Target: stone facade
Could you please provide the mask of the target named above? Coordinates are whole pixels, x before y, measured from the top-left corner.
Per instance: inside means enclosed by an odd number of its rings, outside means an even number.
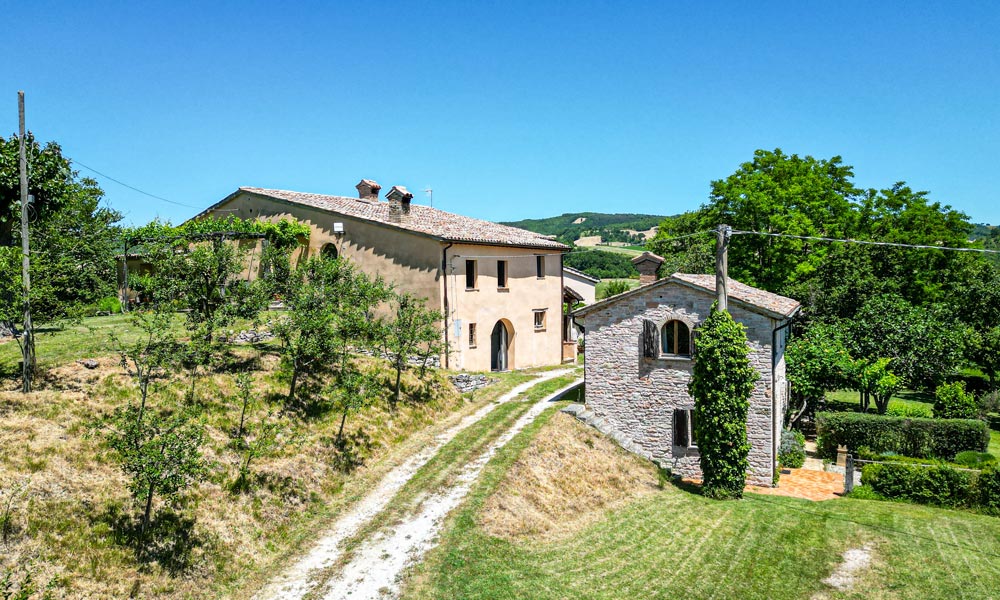
[[[713,292],[672,278],[651,284],[577,312],[586,329],[587,343],[585,361],[587,409],[626,439],[624,446],[639,449],[639,453],[682,476],[701,477],[697,447],[679,446],[674,443],[674,409],[693,409],[694,401],[687,390],[693,363],[691,357],[663,353],[658,343],[655,357],[645,357],[643,349],[644,321],[652,321],[659,335],[664,324],[676,320],[686,324],[696,339],[698,326],[708,315],[715,299]],[[749,456],[748,483],[771,486],[782,419],[787,403],[783,352],[787,330],[779,328],[787,319],[781,315],[740,302],[730,300],[730,314],[746,327],[752,366],[760,375],[751,396],[747,427],[751,450]]]

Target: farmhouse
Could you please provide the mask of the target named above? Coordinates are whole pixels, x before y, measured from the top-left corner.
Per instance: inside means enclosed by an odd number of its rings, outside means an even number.
[[[540,234],[411,203],[413,196],[403,186],[394,186],[383,200],[378,196],[381,188],[375,181],[363,180],[357,184],[358,197],[344,197],[282,190],[242,187],[194,218],[213,216],[263,220],[294,219],[311,227],[309,241],[292,255],[293,266],[312,256],[347,257],[369,275],[380,275],[400,290],[426,299],[429,307],[445,315],[442,334],[451,350],[441,361],[448,368],[482,371],[496,371],[558,364],[563,360],[562,301],[562,255],[568,247]]]
[[[682,476],[700,477],[698,447],[691,430],[694,401],[687,388],[692,372],[693,350],[697,342],[697,328],[709,314],[715,299],[715,276],[676,273],[668,278],[657,280],[575,311],[574,315],[586,328],[587,346],[585,358],[586,402],[590,411],[620,433],[625,445],[638,448],[642,454]],[[752,366],[760,375],[751,397],[748,418],[748,438],[751,443],[747,480],[754,485],[771,485],[788,396],[784,354],[789,322],[801,307],[797,301],[729,280],[729,313],[746,327]],[[653,254],[641,261],[643,274],[651,281],[660,262]]]

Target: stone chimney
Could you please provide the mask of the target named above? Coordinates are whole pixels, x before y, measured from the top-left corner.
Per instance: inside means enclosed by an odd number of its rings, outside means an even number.
[[[631,260],[640,274],[640,285],[646,285],[654,282],[658,280],[657,272],[665,259],[650,252],[646,251]]]
[[[356,186],[360,199],[377,201],[381,187],[377,182],[363,178]]]
[[[403,223],[408,221],[410,216],[411,202],[413,196],[404,186],[393,186],[386,196],[389,203],[389,221],[396,223]]]

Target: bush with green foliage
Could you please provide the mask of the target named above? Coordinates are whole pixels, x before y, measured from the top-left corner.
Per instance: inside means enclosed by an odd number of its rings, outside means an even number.
[[[985,422],[979,420],[959,419],[914,419],[858,413],[821,412],[817,414],[817,446],[820,457],[835,458],[838,446],[846,446],[849,452],[855,452],[864,447],[876,452],[892,452],[913,457],[951,459],[960,452],[968,450],[985,451],[989,443],[990,434]]]
[[[839,327],[823,324],[813,324],[790,342],[785,352],[788,380],[790,384],[793,402],[789,409],[791,413],[785,416],[789,423],[794,423],[805,414],[813,414],[824,398],[827,391],[847,386],[853,363],[842,338]]]
[[[958,381],[938,386],[935,392],[934,417],[946,419],[974,419],[980,416],[979,406],[973,395],[965,390],[965,381]]]
[[[983,468],[989,465],[996,463],[996,457],[989,453],[973,451],[965,451],[957,454],[952,462],[968,468]]]
[[[931,409],[925,405],[921,404],[896,403],[890,402],[885,414],[889,416],[909,418],[933,418],[934,416]]]
[[[922,504],[951,507],[959,507],[972,506],[978,503],[975,494],[976,473],[972,471],[958,470],[946,465],[922,465],[893,462],[866,464],[862,470],[862,484],[870,487],[875,492],[889,499],[900,499]]]
[[[727,311],[721,311],[714,309],[699,329],[692,376],[688,389],[695,402],[694,435],[698,443],[703,481],[702,491],[707,496],[719,499],[741,498],[744,489],[750,448],[746,431],[749,399],[759,375],[750,364],[747,340],[744,326],[736,322]]]
[[[1000,515],[1000,465],[994,465],[987,468],[981,472],[976,482],[975,499],[976,505],[985,512],[996,515]]]
[[[801,432],[788,429],[782,430],[778,457],[781,468],[801,468],[805,461],[806,455],[804,447],[805,437]]]
[[[902,379],[890,370],[889,366],[894,360],[890,358],[881,358],[873,360],[862,359],[855,361],[853,372],[853,385],[860,393],[860,404],[862,412],[868,412],[871,400],[875,401],[877,414],[885,414],[892,395],[896,393],[902,385]]]
[[[606,298],[630,291],[631,287],[627,281],[619,280],[612,280],[607,282],[601,291],[599,300],[600,299]]]

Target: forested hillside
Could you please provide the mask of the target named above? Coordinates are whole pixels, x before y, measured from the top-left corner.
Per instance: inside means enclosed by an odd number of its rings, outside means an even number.
[[[641,243],[645,241],[627,231],[645,231],[657,226],[666,217],[654,215],[623,213],[614,213],[581,212],[577,213],[566,213],[559,216],[542,219],[528,219],[503,223],[543,234],[556,236],[558,240],[564,243],[573,243],[582,237],[593,236],[601,236],[604,242]]]

